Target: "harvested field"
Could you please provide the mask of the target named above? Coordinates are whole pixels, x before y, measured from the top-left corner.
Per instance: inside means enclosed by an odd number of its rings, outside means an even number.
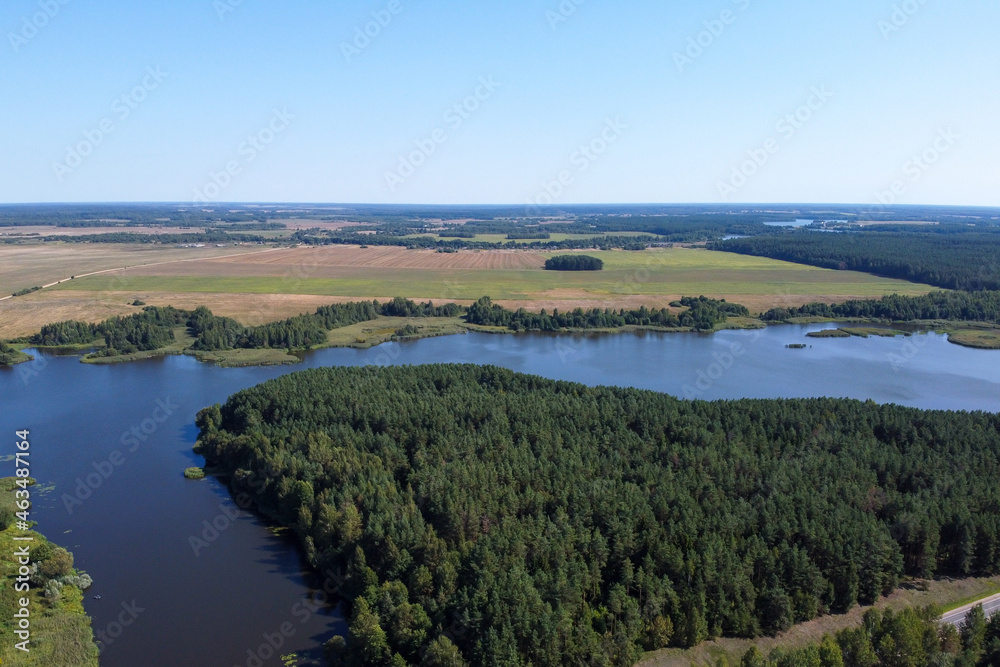
[[[540,268],[544,265],[545,255],[518,251],[466,251],[454,253],[439,253],[433,250],[410,250],[395,246],[382,246],[363,248],[356,246],[324,246],[283,249],[257,257],[233,257],[206,262],[199,265],[199,275],[238,276],[248,275],[261,276],[295,274],[322,277],[326,274],[335,277],[337,269],[348,268],[393,269],[425,269],[438,270],[461,269],[486,269],[503,270]],[[134,275],[159,275],[163,276],[190,275],[183,266],[174,267],[163,265],[138,271]]]
[[[241,246],[190,248],[141,244],[77,244],[47,243],[41,244],[0,246],[0,296],[8,295],[21,289],[42,285],[91,272],[127,266],[138,266],[167,261],[175,262],[237,254],[260,253],[263,248],[253,245]]]

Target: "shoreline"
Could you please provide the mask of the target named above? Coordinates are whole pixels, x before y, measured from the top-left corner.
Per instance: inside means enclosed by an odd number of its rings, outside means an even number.
[[[644,332],[679,334],[692,333],[708,335],[725,330],[752,330],[784,325],[827,324],[838,325],[829,329],[806,334],[809,338],[894,337],[907,337],[920,333],[935,333],[945,335],[950,343],[971,349],[986,350],[1000,349],[1000,326],[980,322],[914,321],[899,322],[854,318],[801,317],[779,322],[767,322],[757,318],[733,317],[710,330],[698,330],[688,327],[673,327],[630,325],[619,327],[581,328],[568,327],[552,331],[516,330],[505,327],[470,324],[461,317],[400,317],[380,316],[379,318],[327,331],[328,342],[303,349],[271,348],[241,348],[209,351],[195,350],[190,347],[193,340],[181,327],[176,330],[176,343],[159,349],[106,357],[92,355],[103,346],[100,342],[77,345],[44,346],[27,343],[9,343],[24,357],[1,368],[32,361],[36,358],[23,349],[58,352],[63,356],[79,356],[82,364],[108,365],[155,359],[170,356],[191,356],[204,363],[210,363],[226,368],[291,365],[301,363],[307,353],[325,349],[347,348],[367,349],[390,342],[406,342],[471,332],[499,335],[542,334],[565,335],[611,335]],[[415,330],[404,334],[398,333],[405,325]]]

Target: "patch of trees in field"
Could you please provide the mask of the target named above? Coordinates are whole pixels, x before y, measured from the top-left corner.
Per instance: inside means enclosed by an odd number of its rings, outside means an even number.
[[[596,329],[619,328],[629,326],[646,326],[670,328],[688,328],[705,331],[712,330],[725,323],[729,316],[748,317],[749,312],[743,305],[702,297],[685,297],[671,305],[686,309],[676,315],[666,308],[660,309],[642,307],[630,310],[601,309],[597,308],[586,310],[579,308],[566,312],[556,309],[550,314],[543,309],[538,313],[531,313],[523,308],[513,311],[493,302],[489,297],[483,297],[466,310],[466,321],[474,325],[504,327],[516,331],[538,331],[549,332],[564,329]]]
[[[710,249],[771,258],[826,268],[859,271],[957,290],[1000,290],[1000,234],[971,232],[958,234],[912,234],[885,232],[824,233],[799,231],[790,233],[735,239],[709,244]]]
[[[239,393],[199,414],[199,452],[230,475],[233,491],[251,494],[262,510],[295,530],[313,566],[337,574],[350,618],[350,633],[327,645],[337,665],[419,664],[422,654],[451,655],[474,665],[633,665],[642,649],[694,645],[710,637],[776,634],[799,622],[869,603],[894,590],[902,576],[989,575],[1000,572],[1000,420],[996,414],[933,412],[843,399],[684,401],[654,392],[553,381],[493,367],[437,365],[387,368],[325,368],[287,375]]]
[[[561,255],[549,258],[545,262],[544,269],[554,271],[602,271],[605,265],[601,259],[588,255],[576,254],[574,255]]]
[[[820,644],[798,649],[777,648],[766,657],[754,646],[744,655],[738,667],[994,667],[1000,664],[1000,614],[987,620],[981,606],[974,607],[960,628],[939,622],[940,609],[932,606],[922,609],[909,608],[898,612],[870,609],[864,615],[861,627],[842,630],[835,637],[825,636]]]
[[[889,295],[877,300],[851,300],[838,304],[812,303],[799,307],[771,309],[760,316],[762,320],[770,322],[785,321],[795,317],[851,318],[881,319],[902,322],[917,320],[943,320],[992,323],[1000,323],[1000,291],[983,291],[967,292],[953,291],[949,292],[934,292],[928,295],[911,297],[896,295]]]

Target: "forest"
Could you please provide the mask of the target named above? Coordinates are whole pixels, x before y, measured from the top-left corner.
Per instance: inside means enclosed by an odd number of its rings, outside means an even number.
[[[628,326],[647,326],[669,328],[683,327],[701,331],[710,331],[722,324],[731,316],[748,317],[749,313],[745,306],[702,297],[685,297],[671,306],[686,309],[676,315],[666,308],[661,309],[641,307],[633,310],[594,309],[586,310],[579,308],[561,314],[557,308],[549,315],[544,308],[538,313],[531,313],[522,308],[514,311],[493,303],[489,297],[483,297],[466,310],[466,322],[477,325],[505,327],[513,331],[539,331],[550,332],[565,329],[599,329],[620,328]]]
[[[762,314],[761,319],[767,322],[781,322],[797,317],[853,318],[879,319],[900,322],[920,320],[940,320],[994,323],[1000,323],[1000,291],[986,291],[966,292],[953,291],[949,292],[934,292],[924,296],[911,297],[896,295],[890,295],[877,300],[849,300],[840,304],[812,303],[800,307],[780,308],[772,309]]]
[[[915,234],[884,232],[821,233],[811,231],[798,231],[788,233],[727,240],[708,244],[710,249],[771,258],[826,268],[866,272],[881,276],[923,283],[947,289],[964,290],[1000,290],[1000,233],[971,232],[950,234],[935,233]]]
[[[549,258],[545,262],[544,267],[547,270],[560,271],[601,271],[604,267],[603,261],[598,258],[587,255],[560,255]]]
[[[579,385],[469,364],[406,367],[324,368],[287,375],[238,393],[198,414],[198,451],[229,478],[233,492],[250,494],[261,511],[293,529],[318,572],[335,572],[350,620],[349,634],[326,643],[332,665],[632,665],[643,649],[693,646],[710,637],[771,635],[824,614],[840,613],[894,591],[902,577],[992,575],[1000,570],[1000,416],[988,413],[933,412],[843,399],[684,401],[650,391]]]

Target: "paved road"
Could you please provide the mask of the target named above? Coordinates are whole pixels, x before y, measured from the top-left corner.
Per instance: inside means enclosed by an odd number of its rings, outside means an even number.
[[[1000,612],[1000,594],[987,598],[983,599],[972,604],[968,605],[947,613],[941,619],[942,622],[957,626],[961,625],[969,611],[977,605],[982,604],[984,612],[988,618],[994,614]]]

